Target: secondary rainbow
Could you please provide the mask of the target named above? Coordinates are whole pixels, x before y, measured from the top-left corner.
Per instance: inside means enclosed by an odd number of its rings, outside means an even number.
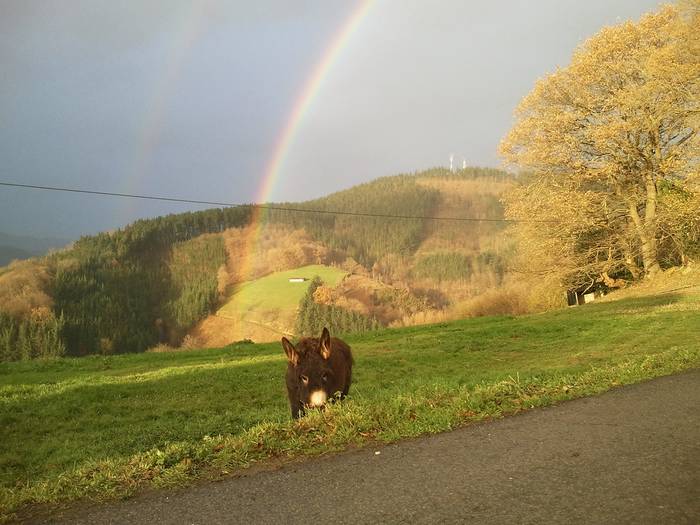
[[[168,19],[173,26],[168,28],[172,43],[160,68],[154,76],[156,82],[140,126],[137,141],[138,145],[122,191],[126,193],[138,193],[140,183],[146,179],[150,172],[150,163],[163,133],[167,117],[168,104],[172,101],[175,88],[181,81],[184,69],[195,45],[206,29],[210,13],[211,2],[201,1],[184,5]],[[122,212],[126,220],[131,217],[135,209],[134,200],[127,200]]]

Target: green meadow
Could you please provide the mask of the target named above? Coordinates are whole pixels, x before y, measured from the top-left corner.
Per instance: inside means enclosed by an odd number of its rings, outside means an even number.
[[[235,289],[229,300],[219,309],[219,314],[230,314],[277,310],[295,310],[308,289],[311,281],[315,276],[319,276],[324,283],[332,287],[336,286],[347,273],[337,268],[323,265],[310,265],[291,270],[276,272],[256,280],[244,283]],[[308,280],[304,282],[296,283],[289,282],[290,278],[302,277]]]
[[[306,293],[313,278],[318,275],[327,286],[335,287],[348,273],[335,267],[320,265],[309,265],[291,270],[276,272],[255,280],[243,283],[235,288],[227,301],[216,313],[217,316],[260,325],[282,333],[293,332],[298,307],[299,303]],[[307,279],[303,282],[289,282],[289,278],[300,278]]]
[[[25,505],[52,504],[81,498],[104,499],[126,496],[142,488],[177,486],[202,478],[215,478],[273,457],[281,460],[448,430],[467,423],[599,392],[626,383],[700,366],[700,294],[670,294],[600,303],[532,316],[483,318],[369,333],[348,338],[356,360],[349,400],[294,422],[289,416],[283,378],[286,362],[280,344],[239,344],[217,349],[6,363],[0,365],[0,506],[6,516]]]

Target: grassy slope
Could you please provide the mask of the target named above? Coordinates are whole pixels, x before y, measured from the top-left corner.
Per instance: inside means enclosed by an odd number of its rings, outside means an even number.
[[[317,275],[330,286],[334,286],[342,280],[346,272],[337,268],[321,265],[310,265],[291,270],[276,272],[256,280],[244,283],[235,290],[230,298],[217,312],[218,316],[234,319],[244,319],[248,322],[254,322],[269,326],[279,331],[288,332],[293,330],[296,313],[299,303],[308,289],[311,279]],[[308,281],[301,283],[290,283],[288,278],[303,277]]]
[[[314,454],[376,439],[387,440],[445,430],[469,421],[596,392],[622,382],[630,382],[700,364],[700,295],[664,295],[597,304],[535,316],[482,318],[366,334],[349,340],[357,359],[350,401],[295,423],[289,421],[283,383],[285,363],[279,344],[243,345],[213,350],[0,364],[0,506],[13,507],[23,502],[63,500],[86,496],[101,498],[130,493],[141,484],[165,485],[182,483],[214,468],[218,474],[266,457]]]
[[[223,314],[235,309],[240,309],[253,312],[263,310],[296,308],[306,292],[312,278],[317,275],[326,283],[333,287],[348,273],[337,268],[321,265],[310,265],[303,267],[274,273],[253,281],[244,283],[235,291],[227,303],[220,310]],[[303,277],[309,280],[303,283],[290,283],[288,278]]]

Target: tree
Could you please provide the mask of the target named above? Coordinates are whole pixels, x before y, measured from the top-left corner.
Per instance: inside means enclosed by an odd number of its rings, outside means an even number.
[[[320,304],[328,305],[332,304],[333,300],[333,290],[330,286],[322,285],[317,287],[313,293],[313,300]]]
[[[516,122],[499,148],[506,161],[530,173],[519,188],[506,197],[506,213],[509,218],[544,221],[521,226],[520,231],[531,251],[554,263],[553,252],[562,251],[573,281],[624,273],[627,277],[650,276],[660,270],[660,247],[668,231],[677,232],[677,226],[660,227],[673,219],[661,206],[665,194],[683,195],[693,201],[692,195],[698,191],[697,180],[700,145],[697,132],[700,107],[700,2],[693,0],[678,6],[668,6],[639,20],[604,29],[577,49],[570,64],[539,81],[516,109]],[[680,260],[687,255],[681,243],[667,244]]]

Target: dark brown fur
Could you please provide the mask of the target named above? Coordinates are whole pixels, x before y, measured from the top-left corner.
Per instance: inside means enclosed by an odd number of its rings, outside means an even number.
[[[306,409],[311,403],[311,393],[320,390],[324,392],[329,402],[337,397],[344,398],[350,389],[353,360],[350,347],[343,341],[337,338],[331,338],[328,329],[324,328],[320,338],[302,338],[296,346],[286,339],[282,337],[282,344],[288,359],[288,365],[286,375],[286,384],[292,417],[296,419],[304,415]]]

